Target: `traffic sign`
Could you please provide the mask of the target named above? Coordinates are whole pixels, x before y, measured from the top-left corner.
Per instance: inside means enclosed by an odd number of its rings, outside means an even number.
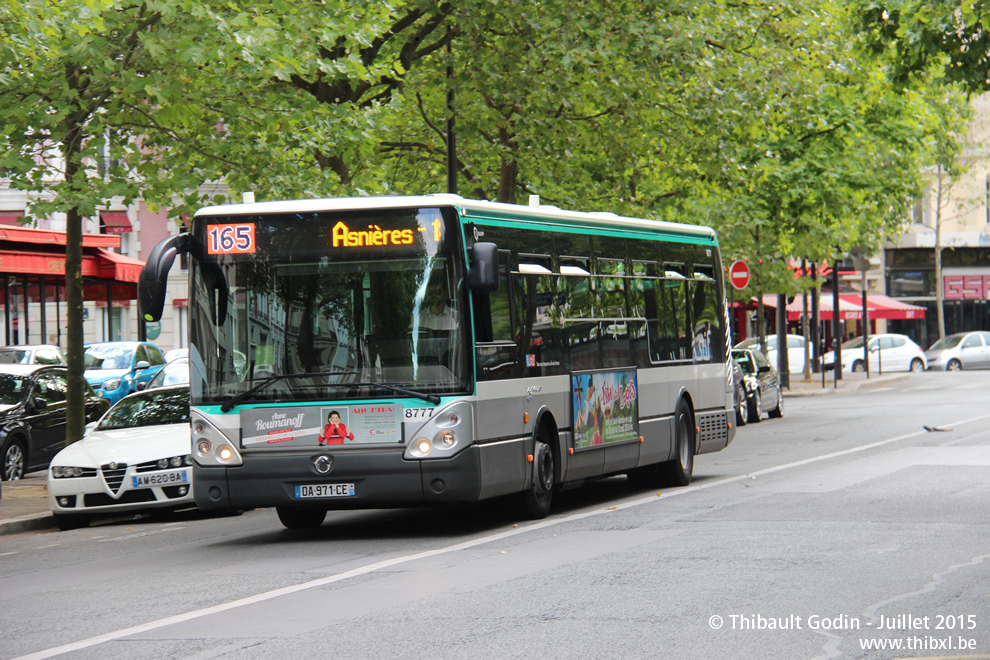
[[[729,279],[732,286],[738,290],[744,289],[748,285],[750,278],[750,271],[747,263],[738,259],[729,267]]]

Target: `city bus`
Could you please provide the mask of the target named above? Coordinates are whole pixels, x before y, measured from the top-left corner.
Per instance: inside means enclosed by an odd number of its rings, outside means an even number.
[[[689,484],[696,455],[725,449],[735,433],[727,312],[718,239],[711,228],[625,217],[603,212],[573,212],[535,203],[528,206],[468,200],[448,193],[422,196],[349,198],[233,204],[199,209],[186,232],[160,242],[139,277],[139,302],[146,321],[162,317],[167,273],[177,254],[189,254],[188,324],[194,496],[199,508],[238,510],[274,507],[282,524],[291,530],[318,527],[329,510],[423,506],[500,499],[522,519],[548,516],[554,492],[594,479],[625,474],[636,487]]]

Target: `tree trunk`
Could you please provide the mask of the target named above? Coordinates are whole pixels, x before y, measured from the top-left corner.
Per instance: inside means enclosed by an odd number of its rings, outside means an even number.
[[[945,338],[944,297],[942,269],[941,226],[942,182],[942,167],[939,163],[937,170],[938,177],[935,216],[935,270],[938,330],[940,339]]]
[[[65,444],[67,445],[82,439],[85,429],[84,393],[88,387],[84,377],[83,344],[83,288],[81,268],[82,264],[82,218],[78,207],[73,207],[66,212],[66,247],[65,268],[67,317],[66,350],[68,378],[66,428]],[[69,137],[63,145],[65,161],[64,186],[72,191],[78,177],[85,176],[79,165],[79,150],[82,140],[82,128],[76,125],[65,132]]]

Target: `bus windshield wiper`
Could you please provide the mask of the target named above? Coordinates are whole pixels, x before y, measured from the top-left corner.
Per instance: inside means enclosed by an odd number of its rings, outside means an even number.
[[[276,381],[299,377],[310,377],[349,374],[355,374],[359,372],[327,371],[329,372],[315,372],[275,375],[267,377],[253,387],[229,399],[221,405],[221,411],[225,413],[232,409],[237,404]],[[397,393],[415,397],[434,404],[439,404],[441,400],[440,396],[402,388],[382,382],[347,382],[343,383],[328,383],[327,387],[380,387]]]
[[[253,387],[229,399],[221,405],[221,412],[226,413],[239,403],[274,382],[285,379],[335,375],[348,374],[355,374],[359,372],[325,371],[327,372],[310,372],[272,375],[263,379]]]

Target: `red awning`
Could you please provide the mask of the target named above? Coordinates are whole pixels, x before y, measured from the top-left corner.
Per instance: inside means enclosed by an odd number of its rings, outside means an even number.
[[[0,228],[0,246],[5,242],[22,243],[34,245],[57,245],[62,246],[66,245],[66,233],[48,230],[33,229],[20,226],[15,227],[6,226]],[[82,234],[83,248],[94,247],[111,247],[116,248],[120,247],[120,237],[101,234]]]
[[[895,320],[916,319],[921,319],[925,317],[925,308],[902,302],[881,294],[867,294],[867,307],[870,319],[891,319]],[[863,315],[862,309],[861,294],[840,295],[840,299],[854,303],[857,309],[846,317],[850,319],[861,319]]]
[[[881,319],[895,320],[920,319],[925,318],[925,308],[899,301],[882,294],[867,294],[867,308],[870,320]],[[863,316],[861,294],[840,294],[839,298],[840,308],[840,320],[860,320]],[[819,316],[822,321],[832,321],[834,308],[832,295],[828,293],[822,293],[820,297],[819,310]],[[804,315],[804,309],[801,297],[797,297],[787,308],[789,320],[798,320]],[[809,297],[809,314],[810,312],[810,295]]]
[[[112,234],[129,233],[133,232],[131,224],[126,212],[100,211],[101,224],[107,233]]]

